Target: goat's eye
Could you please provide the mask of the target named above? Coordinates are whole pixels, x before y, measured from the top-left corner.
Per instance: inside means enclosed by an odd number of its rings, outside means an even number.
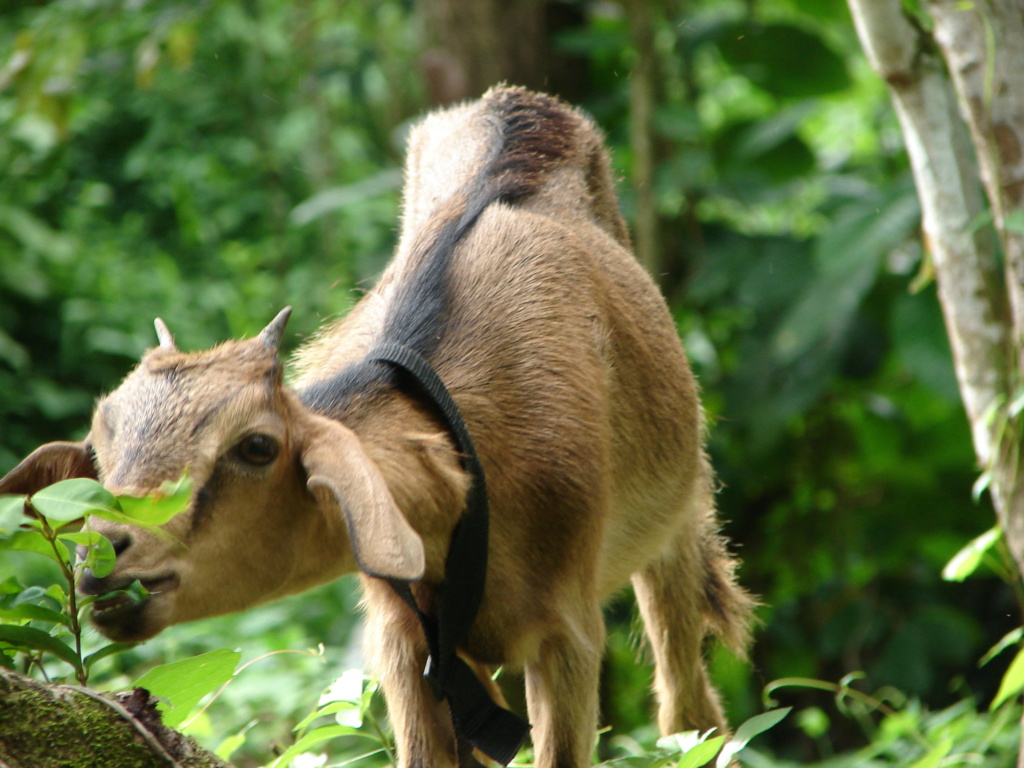
[[[279,445],[275,439],[265,434],[255,434],[245,438],[235,446],[235,454],[246,463],[257,466],[263,466],[268,464],[276,458],[279,452]]]

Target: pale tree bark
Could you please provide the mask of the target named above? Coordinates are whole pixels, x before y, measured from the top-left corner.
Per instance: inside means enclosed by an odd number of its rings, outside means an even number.
[[[961,392],[979,465],[989,474],[993,504],[1019,571],[1024,573],[1024,468],[1021,464],[1019,419],[1011,409],[1020,381],[1020,341],[1024,336],[1024,305],[1021,280],[1024,255],[1019,236],[1008,229],[1010,211],[1019,210],[1022,192],[1021,119],[1024,94],[1024,33],[1018,0],[969,3],[929,0],[935,27],[935,40],[905,15],[900,0],[848,0],[862,45],[873,68],[885,80],[900,121],[922,207],[926,245],[932,259]],[[1001,275],[992,241],[976,223],[985,206],[980,190],[983,180],[1007,266]]]
[[[1005,261],[1005,283],[1010,309],[1010,331],[1013,359],[1007,369],[1009,379],[1004,398],[1012,403],[1021,393],[1024,338],[1024,228],[1011,217],[1024,215],[1024,9],[1018,0],[978,0],[972,4],[950,0],[928,0],[927,5],[934,22],[934,35],[946,61],[963,115],[970,130]],[[1006,430],[991,466],[993,498],[1008,544],[1018,566],[1024,573],[1024,468],[1020,449],[1021,435],[1018,420],[1004,411],[995,420],[995,427]]]
[[[972,223],[983,210],[977,167],[969,137],[959,113],[954,92],[940,60],[929,52],[929,40],[904,17],[900,0],[848,0],[857,29],[869,61],[888,86],[902,129],[921,202],[926,245],[933,261],[942,306],[951,343],[958,381],[971,427],[975,451],[981,466],[989,466],[996,451],[996,437],[988,417],[1007,392],[1007,330],[1004,322],[997,264],[992,244]]]
[[[1024,228],[1019,220],[1015,225],[1007,219],[1014,213],[1019,217],[1024,209],[1024,9],[1019,0],[979,0],[969,3],[958,0],[928,0],[927,5],[934,21],[934,35],[946,61],[974,142],[983,180],[1007,263],[1006,283],[1013,314],[1015,348],[1019,350],[1024,339]]]

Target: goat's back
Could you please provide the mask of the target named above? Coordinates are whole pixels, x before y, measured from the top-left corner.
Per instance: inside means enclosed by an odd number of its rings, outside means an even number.
[[[545,133],[543,140],[556,145],[550,154],[525,157],[532,175],[530,192],[512,201],[490,203],[454,247],[443,280],[445,300],[431,359],[462,411],[487,473],[492,509],[492,538],[488,590],[502,600],[486,601],[479,625],[501,625],[507,613],[518,621],[559,602],[542,596],[564,588],[563,577],[605,595],[666,546],[680,528],[701,526],[693,501],[705,497],[710,483],[701,452],[702,423],[696,388],[670,315],[657,287],[629,252],[625,226],[616,206],[609,165],[599,132],[586,116],[547,99],[542,114],[529,129]],[[499,123],[492,104],[526,92],[496,91],[475,104],[431,115],[411,135],[399,252],[376,288],[341,322],[300,355],[306,377],[356,361],[369,349],[423,256],[416,245],[459,211],[508,126]],[[502,614],[487,622],[488,610]]]

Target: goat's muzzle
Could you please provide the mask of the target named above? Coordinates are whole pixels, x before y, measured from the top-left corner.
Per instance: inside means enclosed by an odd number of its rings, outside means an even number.
[[[103,635],[115,641],[137,641],[146,639],[157,633],[163,626],[154,626],[151,617],[154,606],[179,585],[178,575],[172,573],[149,576],[137,575],[113,575],[105,577],[96,577],[89,569],[85,569],[77,584],[77,593],[97,598],[91,608],[90,619]],[[145,594],[141,595],[128,590],[136,580],[144,587]]]

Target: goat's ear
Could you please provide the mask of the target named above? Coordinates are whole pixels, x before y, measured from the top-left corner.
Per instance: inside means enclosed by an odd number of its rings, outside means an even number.
[[[378,467],[367,455],[356,435],[345,427],[324,417],[316,417],[314,429],[304,442],[302,461],[308,477],[307,485],[326,514],[344,517],[351,544],[360,569],[371,576],[409,580],[421,579],[426,568],[423,542],[398,508]]]
[[[49,485],[64,479],[83,477],[97,479],[97,473],[91,459],[90,451],[84,442],[51,442],[41,446],[34,451],[0,480],[0,494],[32,494]]]

